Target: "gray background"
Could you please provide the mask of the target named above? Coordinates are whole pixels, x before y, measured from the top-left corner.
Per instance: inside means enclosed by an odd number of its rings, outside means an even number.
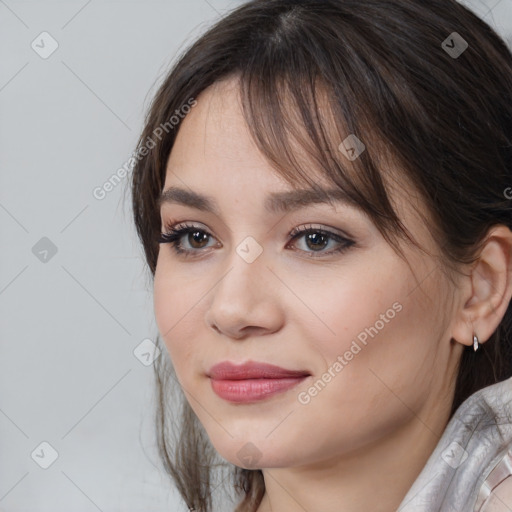
[[[133,354],[144,339],[154,339],[157,331],[142,253],[134,231],[125,180],[99,201],[92,193],[125,163],[134,148],[151,94],[177,53],[227,10],[241,2],[224,0],[154,1],[118,0],[40,1],[0,0],[0,228],[1,232],[0,305],[0,511],[63,512],[186,510],[164,474],[156,454],[153,432],[153,370]],[[512,44],[512,0],[464,1]],[[46,60],[40,56],[51,49],[52,40],[39,35],[46,30],[59,46]],[[39,466],[51,460],[51,451],[42,442],[50,443],[59,456],[46,470]]]

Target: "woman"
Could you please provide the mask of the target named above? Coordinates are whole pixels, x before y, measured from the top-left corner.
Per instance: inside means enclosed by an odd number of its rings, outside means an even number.
[[[512,54],[493,30],[468,10],[452,0],[254,0],[243,4],[213,26],[182,55],[157,92],[140,138],[132,185],[134,219],[154,285],[155,314],[166,355],[157,365],[159,400],[157,423],[162,461],[190,510],[281,511],[500,511],[512,508],[512,382],[512,200]],[[235,505],[226,505],[217,486],[229,481]]]

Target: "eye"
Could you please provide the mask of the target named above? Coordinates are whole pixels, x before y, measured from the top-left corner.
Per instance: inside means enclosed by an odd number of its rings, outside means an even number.
[[[310,224],[306,227],[295,228],[289,235],[291,242],[304,238],[304,249],[297,249],[309,257],[321,257],[343,252],[356,242],[326,229],[314,227]],[[176,226],[166,226],[166,232],[161,234],[158,243],[163,244],[167,243],[171,245],[175,253],[181,256],[188,257],[195,257],[201,255],[207,247],[215,247],[216,244],[208,246],[208,242],[212,235],[206,230],[196,226],[187,224],[180,224]],[[324,251],[325,247],[329,246],[329,242],[334,242],[334,248],[328,251]],[[322,256],[316,256],[315,253],[320,253]]]
[[[206,247],[205,243],[211,235],[205,230],[195,226],[186,224],[178,224],[180,225],[166,227],[166,232],[161,234],[158,243],[164,244],[166,243],[170,244],[175,253],[182,256],[191,256]],[[182,238],[185,238],[186,242],[191,248],[185,247],[184,249]]]
[[[306,227],[295,228],[290,234],[292,241],[304,238],[304,246],[308,249],[312,249],[312,252],[300,249],[309,257],[319,257],[313,253],[321,253],[321,256],[330,255],[343,252],[356,242],[331,231],[310,225]],[[335,248],[328,251],[323,251],[323,249],[329,245],[329,242],[334,242]]]

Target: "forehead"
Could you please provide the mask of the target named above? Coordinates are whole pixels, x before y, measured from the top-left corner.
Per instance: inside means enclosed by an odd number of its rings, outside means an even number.
[[[233,79],[225,82],[213,84],[201,93],[197,99],[197,103],[182,121],[167,164],[167,169],[185,169],[191,171],[202,167],[206,162],[210,169],[219,167],[262,167],[266,163],[265,159],[254,144],[247,125],[242,113],[238,88]]]
[[[262,188],[283,191],[288,191],[296,187],[304,188],[285,179],[259,149],[250,131],[242,110],[238,83],[234,78],[212,85],[199,95],[196,105],[181,122],[177,136],[167,162],[165,188],[172,184],[187,188],[187,184],[201,185],[202,189],[226,190],[232,189],[255,191]],[[319,183],[328,185],[328,181],[309,164],[309,176]],[[297,158],[304,159],[303,151],[297,146],[294,151]]]
[[[211,85],[197,97],[197,103],[181,122],[175,142],[167,163],[165,183],[160,205],[167,201],[200,206],[202,210],[219,211],[218,205],[231,202],[240,205],[247,201],[257,203],[259,210],[264,206],[269,212],[286,211],[288,202],[290,207],[320,202],[321,198],[312,196],[308,186],[290,183],[276,171],[258,147],[250,131],[243,113],[238,79],[234,77]],[[385,182],[387,172],[392,178],[387,183],[389,197],[399,217],[414,236],[428,226],[424,219],[428,213],[418,191],[412,186],[405,183],[400,173],[390,167],[382,174]],[[332,184],[315,166],[302,147],[291,137],[290,144],[294,156],[307,170],[309,176],[324,189],[332,192],[331,198],[363,211],[359,205],[350,201],[340,189],[336,195]],[[302,196],[289,194],[296,189],[302,190]],[[328,110],[325,102],[318,107],[324,112]],[[329,115],[327,126],[333,127],[334,123]],[[195,189],[201,196],[190,194]],[[262,202],[263,196],[268,196],[263,206]],[[173,192],[165,194],[172,187]],[[205,196],[211,199],[205,201]]]
[[[185,173],[196,180],[200,180],[210,187],[214,181],[219,189],[223,187],[226,178],[239,184],[248,184],[255,189],[262,185],[275,190],[288,190],[296,188],[312,188],[310,184],[296,172],[291,180],[284,177],[275,163],[264,154],[249,127],[242,107],[241,90],[238,76],[232,76],[213,84],[202,92],[197,98],[197,104],[181,122],[175,142],[167,163],[166,187]],[[333,188],[333,182],[322,172],[318,162],[311,155],[311,151],[326,151],[322,149],[309,147],[306,151],[303,141],[298,141],[297,134],[305,140],[309,137],[298,107],[285,99],[286,120],[285,124],[287,155],[285,167],[292,170],[299,166],[310,181],[323,188]],[[263,112],[262,121],[265,133],[267,125],[273,125],[265,135],[270,147],[276,147],[275,125],[270,121],[274,113],[268,106],[272,103],[269,99],[258,111],[257,115]],[[322,93],[318,93],[320,100],[318,104],[323,121],[331,132],[335,124],[327,106],[322,86],[319,86]],[[284,152],[279,149],[271,149],[282,158]],[[280,90],[279,96],[291,97]],[[261,97],[255,101],[259,104]],[[294,127],[290,131],[290,123]]]

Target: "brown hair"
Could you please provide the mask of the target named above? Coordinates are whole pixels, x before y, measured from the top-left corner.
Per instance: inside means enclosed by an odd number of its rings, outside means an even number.
[[[301,181],[317,188],[304,165],[294,157],[291,136],[305,148],[318,169],[367,213],[386,239],[393,245],[398,235],[408,237],[391,204],[383,178],[382,161],[396,162],[399,175],[413,185],[426,204],[433,223],[429,224],[449,265],[472,263],[489,228],[500,223],[512,228],[512,203],[504,192],[512,185],[512,55],[504,42],[485,22],[454,0],[250,0],[221,19],[181,55],[155,95],[137,147],[139,152],[152,140],[152,150],[135,164],[131,185],[134,220],[152,277],[156,267],[161,220],[157,200],[165,182],[166,164],[180,126],[169,126],[169,119],[210,85],[230,77],[238,76],[244,114],[255,142],[277,171],[294,186]],[[181,409],[176,413],[169,411],[169,389],[180,390],[165,349],[155,364],[158,397],[157,432],[162,461],[188,506],[197,511],[212,511],[213,467],[226,467],[243,499],[236,510],[255,512],[265,491],[262,471],[215,463],[215,453],[200,423],[181,393]],[[469,346],[460,359],[451,414],[475,391],[512,376],[512,311],[510,303],[503,320],[491,337],[476,354]],[[363,154],[349,164],[336,145],[353,133],[367,145]],[[335,121],[337,133],[327,127],[327,114],[319,109],[319,94],[328,99],[329,114]],[[462,36],[469,46],[459,55],[448,52]],[[170,443],[170,434],[176,434],[178,443]],[[294,108],[284,107],[284,97]]]

